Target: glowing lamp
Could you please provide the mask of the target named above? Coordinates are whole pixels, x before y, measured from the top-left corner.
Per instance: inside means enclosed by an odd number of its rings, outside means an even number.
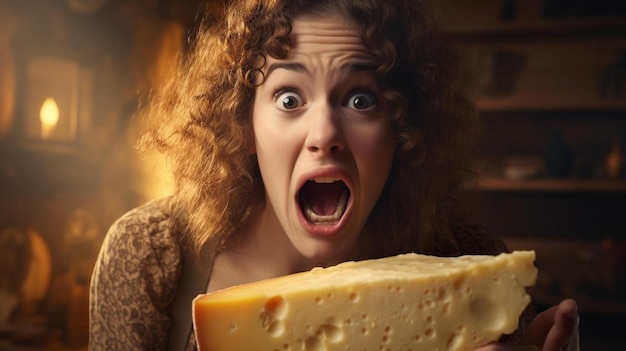
[[[42,105],[39,116],[41,123],[41,139],[47,139],[52,131],[53,131],[59,120],[59,110],[56,101],[52,98],[47,98]]]
[[[44,56],[29,59],[26,69],[26,84],[23,103],[23,111],[22,134],[27,146],[32,146],[44,150],[75,150],[82,139],[86,140],[90,119],[90,106],[91,76],[77,61],[66,58]]]

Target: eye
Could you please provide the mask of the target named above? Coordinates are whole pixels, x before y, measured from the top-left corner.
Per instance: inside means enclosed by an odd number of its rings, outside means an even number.
[[[357,91],[359,92],[352,93],[349,97],[347,101],[346,106],[357,110],[367,110],[372,108],[377,105],[377,99],[375,94],[371,92],[365,91]]]
[[[296,92],[292,90],[288,89],[280,89],[274,93],[274,98],[277,105],[279,109],[284,110],[291,110],[303,106],[304,102],[301,96]]]

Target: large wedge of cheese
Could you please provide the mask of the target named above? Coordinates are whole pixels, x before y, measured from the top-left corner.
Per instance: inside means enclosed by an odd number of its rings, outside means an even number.
[[[520,315],[531,300],[524,288],[534,284],[537,272],[533,264],[535,256],[534,251],[519,251],[495,256],[464,256],[456,258],[444,258],[414,254],[408,254],[380,259],[344,263],[324,269],[316,268],[310,271],[239,286],[199,296],[194,301],[194,325],[200,351],[378,351],[382,350],[425,351],[471,350],[516,330]]]

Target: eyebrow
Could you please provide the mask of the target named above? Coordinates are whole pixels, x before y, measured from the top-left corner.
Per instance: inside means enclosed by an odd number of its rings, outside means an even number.
[[[278,62],[270,65],[267,69],[265,76],[268,77],[274,70],[279,69],[284,69],[297,72],[307,72],[306,68],[303,64],[299,63],[282,63]],[[377,65],[370,63],[361,63],[358,62],[354,63],[349,63],[341,67],[341,70],[348,73],[366,71],[370,71],[375,72],[377,69]]]
[[[302,64],[298,63],[272,63],[268,68],[265,74],[266,77],[270,75],[273,71],[280,68],[292,71],[301,72],[307,72],[306,68]]]
[[[370,71],[375,72],[377,71],[377,67],[375,64],[371,63],[361,63],[358,62],[354,63],[350,63],[346,65],[341,68],[342,70],[350,73],[353,72]]]

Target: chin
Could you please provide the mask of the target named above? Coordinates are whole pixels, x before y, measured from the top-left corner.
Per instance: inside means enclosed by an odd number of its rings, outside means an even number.
[[[321,266],[325,267],[333,265],[352,259],[353,255],[352,254],[357,240],[351,239],[347,237],[340,241],[336,240],[329,240],[329,237],[321,238],[316,236],[314,237],[310,237],[298,247],[297,248],[300,253],[312,268],[316,266]],[[334,235],[333,239],[337,239],[339,237]]]

